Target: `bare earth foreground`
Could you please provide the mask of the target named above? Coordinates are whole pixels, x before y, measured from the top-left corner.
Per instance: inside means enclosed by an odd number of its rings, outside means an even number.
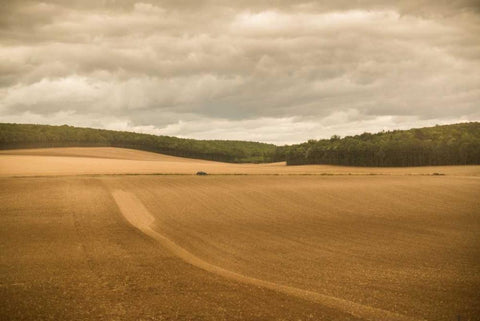
[[[0,152],[0,320],[480,320],[480,166],[401,168],[357,168],[321,165],[288,167],[281,163],[260,165],[230,164],[179,158],[138,151],[110,148],[60,148]],[[195,176],[196,170],[223,175]]]

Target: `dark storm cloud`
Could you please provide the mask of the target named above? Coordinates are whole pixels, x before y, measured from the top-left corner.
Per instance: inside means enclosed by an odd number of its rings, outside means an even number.
[[[0,121],[59,123],[145,131],[154,133],[203,138],[251,139],[276,142],[292,142],[338,134],[350,134],[367,130],[376,130],[480,119],[480,6],[478,1],[270,1],[266,4],[256,1],[6,1],[0,5]]]

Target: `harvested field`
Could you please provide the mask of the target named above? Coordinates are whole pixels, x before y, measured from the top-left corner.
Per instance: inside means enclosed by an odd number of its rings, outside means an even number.
[[[117,148],[55,148],[49,149],[9,150],[0,151],[0,177],[19,176],[57,176],[61,175],[130,174],[193,174],[199,171],[204,171],[210,174],[245,174],[268,175],[403,175],[431,175],[435,173],[444,175],[467,176],[480,176],[480,166],[436,166],[396,168],[351,167],[328,165],[317,165],[285,166],[285,163],[258,164],[233,164],[192,159],[163,155],[140,151]]]
[[[386,169],[311,166],[287,167],[281,164],[243,165],[208,162],[119,149],[66,149],[5,151],[0,154],[0,199],[2,205],[0,219],[0,319],[145,320],[455,320],[478,320],[480,315],[480,183],[478,166]],[[242,176],[218,175],[202,177],[187,175],[103,175],[108,174],[194,173],[198,170],[221,174],[251,174]],[[436,172],[446,176],[429,176]]]

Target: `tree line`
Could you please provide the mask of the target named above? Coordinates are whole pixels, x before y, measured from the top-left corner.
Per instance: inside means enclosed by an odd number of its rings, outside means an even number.
[[[417,166],[440,165],[457,165],[480,164],[480,123],[476,122],[464,123],[406,130],[398,130],[376,133],[377,134],[364,133],[360,135],[343,137],[333,136],[329,139],[313,140],[300,144],[283,147],[283,151],[288,165],[311,164],[326,164],[356,166]]]
[[[130,148],[176,156],[235,163],[252,163],[271,162],[275,153],[276,146],[272,144],[242,141],[184,139],[175,137],[144,134],[129,132],[75,127],[66,125],[60,126],[0,123],[0,149],[36,148],[45,147],[115,147]]]
[[[480,122],[464,123],[406,130],[396,130],[373,134],[367,133],[342,138],[335,135],[329,139],[311,140],[301,144],[278,146],[264,143],[241,141],[184,139],[175,137],[144,134],[130,132],[74,127],[65,125],[60,126],[0,123],[0,149],[54,147],[87,147],[104,146],[130,148],[177,156],[236,163],[258,163],[284,161],[289,165],[314,164],[325,164],[355,166],[408,166],[480,164]]]

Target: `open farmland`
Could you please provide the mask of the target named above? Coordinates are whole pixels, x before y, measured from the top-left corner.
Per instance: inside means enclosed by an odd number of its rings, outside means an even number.
[[[17,176],[43,176],[90,175],[101,174],[105,175],[126,174],[185,174],[190,175],[200,171],[205,171],[211,174],[245,174],[268,175],[388,175],[431,175],[435,173],[448,175],[463,176],[480,176],[480,166],[434,166],[385,168],[387,167],[354,167],[327,165],[311,165],[285,166],[285,162],[262,164],[235,164],[177,157],[135,150],[118,148],[70,148],[10,150],[0,151],[0,176],[6,177]]]
[[[316,165],[287,167],[283,164],[229,164],[187,159],[124,149],[104,148],[60,148],[50,149],[4,151],[0,153],[0,265],[0,319],[183,320],[458,320],[480,320],[480,166],[457,166],[402,168],[362,168]],[[217,175],[202,177],[191,175],[200,170]]]

